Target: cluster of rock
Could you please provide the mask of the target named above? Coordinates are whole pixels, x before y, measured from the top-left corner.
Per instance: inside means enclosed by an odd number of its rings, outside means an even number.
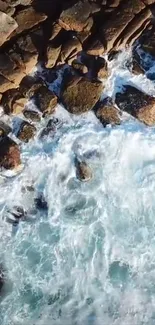
[[[131,115],[150,126],[155,124],[155,99],[133,87],[125,85],[124,92],[117,93],[115,103],[110,99],[100,102],[100,97],[104,87],[100,79],[106,79],[108,75],[107,61],[102,56],[109,53],[109,61],[122,48],[130,46],[142,35],[141,47],[151,55],[155,55],[155,40],[154,20],[155,0],[51,0],[0,0],[0,104],[7,115],[16,116],[20,115],[21,120],[20,127],[16,135],[19,140],[27,142],[34,137],[36,130],[36,123],[46,116],[53,113],[58,102],[62,103],[71,114],[80,114],[93,109],[96,115],[104,126],[108,124],[120,124],[121,118],[121,110],[127,111]],[[20,151],[18,145],[8,136],[12,129],[0,120],[0,166],[8,169],[17,167],[20,163]],[[59,93],[55,93],[48,88],[48,84],[55,81],[62,70],[62,81]],[[134,54],[132,69],[132,73],[145,73],[138,56]],[[26,104],[31,98],[39,110],[29,110]],[[38,72],[32,74],[36,66]],[[63,70],[63,66],[68,67]]]

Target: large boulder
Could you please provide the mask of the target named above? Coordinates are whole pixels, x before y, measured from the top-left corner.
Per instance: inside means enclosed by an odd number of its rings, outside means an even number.
[[[0,46],[8,40],[13,31],[17,29],[18,25],[18,23],[13,18],[1,11],[0,12]]]
[[[20,153],[19,147],[18,146],[13,140],[8,137],[5,137],[1,139],[0,144],[0,168],[11,169],[13,169],[17,167],[21,164]]]
[[[71,113],[75,114],[79,114],[84,113],[92,109],[98,101],[101,95],[103,88],[103,84],[98,81],[91,82],[90,80],[83,77],[79,77],[81,78],[73,78],[73,80],[67,83],[66,84],[62,93],[61,98],[63,104],[67,110]]]
[[[124,92],[118,92],[116,95],[116,103],[120,109],[125,111],[133,116],[142,122],[149,126],[151,126],[155,125],[155,98],[150,96],[134,87],[127,85],[125,85],[123,91]]]
[[[79,32],[86,30],[90,30],[93,24],[93,19],[91,16],[93,13],[99,10],[99,7],[94,3],[90,3],[90,2],[86,0],[84,1],[79,1],[72,6],[68,9],[64,10],[60,16],[59,21],[60,26],[65,29],[68,30],[73,30]]]

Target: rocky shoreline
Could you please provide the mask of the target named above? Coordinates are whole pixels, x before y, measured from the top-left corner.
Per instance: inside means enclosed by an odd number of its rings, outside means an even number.
[[[155,31],[154,20],[155,0],[85,0],[81,1],[63,0],[56,1],[42,0],[0,0],[0,15],[1,19],[0,36],[0,104],[5,114],[12,118],[20,117],[20,129],[15,130],[5,123],[1,117],[0,122],[0,168],[11,169],[18,167],[21,163],[20,152],[20,147],[9,135],[13,133],[21,142],[27,142],[34,137],[36,130],[36,125],[41,119],[51,115],[55,110],[57,103],[62,104],[71,114],[81,114],[93,109],[97,117],[104,127],[108,124],[117,125],[121,124],[121,112],[125,111],[143,123],[149,126],[155,125],[155,98],[148,95],[131,85],[124,85],[123,91],[117,92],[115,102],[110,98],[100,99],[104,89],[104,81],[109,75],[107,60],[113,60],[123,48],[133,46],[132,59],[128,67],[133,74],[145,74],[147,69],[137,49],[138,47],[153,57],[155,56],[155,43],[154,39]],[[51,86],[61,75],[60,90],[55,92]],[[27,102],[33,101],[35,110],[29,109]],[[52,127],[47,125],[45,133]],[[137,45],[137,38],[140,43]]]

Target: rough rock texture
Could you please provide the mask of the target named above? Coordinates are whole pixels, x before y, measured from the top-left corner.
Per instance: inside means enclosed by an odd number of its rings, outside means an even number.
[[[25,121],[23,121],[20,126],[19,130],[17,134],[17,136],[21,141],[26,142],[27,142],[34,137],[36,130],[35,126]]]
[[[93,176],[92,170],[91,169],[85,161],[79,161],[76,157],[75,161],[76,173],[77,178],[81,181],[84,182],[86,182],[91,180]]]
[[[50,114],[54,112],[55,111],[55,107],[57,104],[57,96],[45,86],[40,86],[42,87],[38,88],[34,94],[36,104],[40,111],[45,114]]]
[[[114,125],[119,125],[121,123],[120,114],[117,108],[112,105],[104,103],[101,102],[96,112],[96,115],[99,120],[100,120],[104,127],[109,124]]]
[[[25,109],[23,113],[23,114],[25,117],[26,118],[31,121],[34,122],[40,122],[40,118],[41,120],[39,113],[36,111]]]
[[[13,18],[1,11],[0,12],[0,46],[8,40],[12,32],[18,28],[18,23]]]
[[[124,92],[122,93],[117,93],[116,96],[116,103],[120,109],[121,109],[132,115],[140,121],[150,126],[155,125],[155,98],[154,98],[150,96],[131,86],[126,85],[128,86],[124,86]]]
[[[17,167],[21,164],[20,155],[20,151],[18,146],[13,140],[8,137],[5,137],[0,140],[0,168],[11,169],[13,169]]]
[[[71,82],[66,84],[64,91],[62,93],[61,99],[63,104],[67,110],[71,113],[76,114],[80,114],[88,111],[92,109],[98,101],[101,95],[103,88],[103,84],[97,81],[91,82],[91,81],[87,79],[82,77],[83,78],[76,78]]]

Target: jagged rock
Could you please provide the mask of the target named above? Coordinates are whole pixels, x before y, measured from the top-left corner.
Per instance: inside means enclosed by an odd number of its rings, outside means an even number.
[[[2,93],[7,90],[11,88],[17,88],[20,82],[25,75],[25,68],[21,66],[11,59],[11,58],[12,57],[5,53],[1,53],[0,56],[0,74],[2,77],[0,84],[0,92]]]
[[[54,47],[53,45],[49,45],[47,49],[47,57],[46,68],[53,68],[55,66],[61,51],[61,46]]]
[[[0,12],[0,46],[8,40],[13,31],[17,29],[18,28],[18,24],[15,19],[14,19],[8,15],[1,11]]]
[[[76,60],[75,59],[72,63],[72,67],[78,72],[82,74],[86,74],[88,72],[88,68],[82,63]]]
[[[52,27],[51,35],[50,36],[49,40],[53,40],[55,37],[56,39],[56,37],[60,32],[62,30],[61,26],[57,23],[54,23]]]
[[[120,114],[120,113],[113,105],[107,104],[104,101],[103,103],[101,102],[96,112],[96,115],[97,117],[103,125],[105,128],[107,124],[115,125],[119,125],[121,123]]]
[[[111,49],[116,48],[121,45],[121,46],[128,42],[131,38],[135,40],[135,36],[136,32],[141,33],[143,30],[143,24],[145,28],[144,22],[151,16],[151,12],[146,7],[146,11],[142,12],[142,20],[140,15],[138,14],[145,8],[145,4],[142,1],[138,0],[128,0],[124,1],[121,1],[118,11],[117,7],[113,12],[109,20],[106,21],[103,25],[100,32],[100,36],[102,36],[106,51],[109,52]],[[131,22],[131,27],[130,25]]]
[[[98,11],[100,8],[95,4],[90,4],[89,1],[78,1],[78,2],[68,9],[64,10],[60,16],[59,21],[60,26],[65,29],[68,30],[73,30],[79,32],[87,30],[89,31],[91,28],[93,24],[93,20],[92,17],[90,17],[93,13]]]
[[[19,166],[21,163],[20,155],[20,151],[18,146],[13,140],[8,137],[4,137],[0,142],[0,168],[11,169],[13,169]]]
[[[22,94],[29,99],[33,97],[36,90],[42,86],[43,84],[44,86],[44,84],[43,80],[34,76],[26,75],[28,76],[25,76],[22,80],[20,84],[19,89]]]
[[[82,46],[80,41],[76,38],[71,38],[73,39],[70,39],[62,46],[60,54],[59,61],[62,63],[60,64],[66,63],[71,64],[72,62],[76,57],[78,52],[82,51]]]
[[[25,9],[18,12],[17,13],[14,17],[18,25],[18,27],[14,33],[14,35],[13,36],[21,33],[24,31],[31,29],[33,27],[46,19],[47,17],[45,14],[37,12],[32,8],[34,7],[29,7]]]
[[[12,131],[11,127],[7,124],[0,120],[0,137],[3,137],[7,135]]]
[[[86,50],[87,54],[98,56],[103,55],[105,51],[104,45],[103,45],[99,39],[97,39],[93,40],[88,46],[87,44],[87,48]]]
[[[146,72],[144,70],[137,60],[133,59],[132,64],[132,68],[131,69],[132,73],[134,73],[136,75],[143,74]]]
[[[39,122],[41,118],[40,117],[39,113],[36,111],[31,110],[27,109],[25,109],[23,113],[23,114],[25,117],[26,118],[31,121],[34,122]]]
[[[5,113],[8,114],[18,114],[22,112],[24,108],[24,106],[27,100],[25,99],[19,90],[20,89],[10,89],[4,93],[1,102],[1,106],[2,104]]]
[[[103,88],[103,84],[97,81],[92,82],[89,80],[83,77],[80,78],[74,78],[72,82],[66,84],[62,93],[61,100],[67,110],[71,113],[76,114],[80,114],[88,111],[92,109],[98,101],[101,95]]]
[[[34,138],[34,137],[36,130],[35,126],[25,121],[23,121],[20,126],[18,133],[17,131],[17,136],[21,141],[26,142],[27,142],[33,138]]]
[[[142,122],[149,126],[155,125],[155,98],[150,96],[131,86],[125,84],[123,93],[118,92],[116,95],[116,103],[120,109],[124,110],[125,111],[141,121]]]
[[[42,87],[38,88],[34,94],[36,105],[41,112],[45,114],[52,114],[55,110],[56,104],[57,106],[57,96],[45,86],[40,86]]]
[[[93,176],[91,168],[89,167],[85,161],[80,161],[76,158],[75,160],[76,174],[77,177],[80,181],[85,182],[89,181],[91,180]]]

